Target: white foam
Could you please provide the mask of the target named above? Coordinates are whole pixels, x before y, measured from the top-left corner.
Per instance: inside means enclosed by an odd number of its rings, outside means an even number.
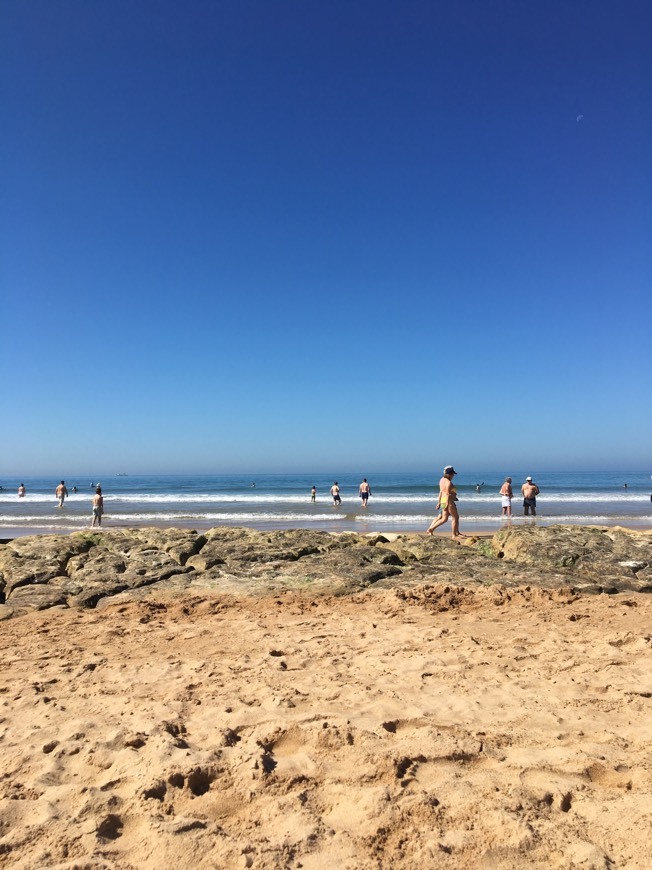
[[[24,524],[46,523],[50,526],[68,524],[72,521],[89,518],[92,515],[90,510],[81,514],[79,512],[71,513],[64,513],[58,511],[46,514],[37,514],[31,515],[19,514],[15,515],[9,514],[0,514],[0,525],[10,526]]]
[[[104,492],[105,502],[146,505],[150,504],[197,505],[225,504],[250,505],[274,505],[279,504],[310,505],[310,493],[170,493],[134,493]],[[551,490],[543,493],[537,499],[540,504],[624,504],[632,505],[650,501],[647,493],[620,492],[611,493],[597,492],[556,492]],[[436,502],[437,491],[434,487],[432,493],[415,494],[411,493],[372,494],[369,504],[388,505],[392,504],[427,505]],[[30,493],[20,499],[15,493],[0,492],[0,503],[16,504],[51,504],[56,507],[57,500],[54,494]],[[500,503],[500,495],[496,493],[460,493],[460,504],[475,505],[479,504],[494,505]],[[71,493],[65,501],[73,504],[90,503],[92,495],[91,491],[82,493]],[[343,503],[361,503],[356,492],[342,492]],[[317,497],[317,505],[330,505],[332,500],[325,491]],[[518,492],[513,498],[514,503],[518,503],[522,496]]]
[[[19,497],[14,493],[2,492],[0,495],[0,503],[13,503],[17,505],[28,504],[51,504],[56,507],[58,500],[54,494],[36,493],[27,493],[23,498]],[[75,493],[70,495],[65,499],[65,503],[72,502],[86,502],[90,504],[92,498],[92,494],[87,494]]]
[[[345,519],[343,514],[313,514],[254,512],[250,513],[242,512],[194,512],[190,513],[180,512],[119,513],[110,512],[110,518],[117,521],[134,522],[167,522],[175,520],[181,520],[186,522],[201,521],[215,522],[218,526],[220,522],[238,522],[244,524],[258,522],[298,522],[302,523],[340,521]]]
[[[368,511],[363,513],[354,515],[356,516],[352,518],[359,522],[408,525],[413,526],[417,524],[429,524],[433,518],[433,514],[425,515],[411,514],[380,514]]]

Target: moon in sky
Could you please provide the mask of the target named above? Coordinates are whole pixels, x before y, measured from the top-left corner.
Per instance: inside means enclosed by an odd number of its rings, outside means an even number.
[[[576,118],[576,122],[579,123],[584,117],[584,115],[583,114],[579,114]]]

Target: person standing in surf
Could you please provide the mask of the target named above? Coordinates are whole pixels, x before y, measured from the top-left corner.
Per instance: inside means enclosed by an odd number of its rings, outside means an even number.
[[[102,490],[100,486],[97,486],[95,495],[92,500],[92,515],[93,515],[91,527],[101,526],[103,513],[103,501]]]
[[[443,471],[443,475],[439,483],[440,491],[437,506],[437,510],[441,512],[439,517],[433,521],[427,530],[428,534],[432,535],[435,529],[447,522],[450,516],[452,524],[452,537],[454,540],[464,536],[459,533],[459,516],[456,504],[457,500],[457,493],[453,483],[453,478],[457,473],[453,466],[446,466]]]
[[[533,483],[532,477],[528,476],[521,489],[524,499],[523,503],[524,509],[524,515],[527,516],[531,513],[532,516],[536,516],[536,496],[540,494],[540,491],[537,485]]]
[[[502,510],[502,515],[511,519],[512,513],[512,509],[511,504],[513,496],[512,483],[512,477],[507,477],[500,490]]]
[[[62,480],[55,490],[55,494],[59,502],[58,508],[62,508],[64,504],[65,499],[69,494],[64,481]]]
[[[359,496],[361,499],[363,507],[367,509],[368,499],[371,494],[370,486],[365,477],[359,487]]]

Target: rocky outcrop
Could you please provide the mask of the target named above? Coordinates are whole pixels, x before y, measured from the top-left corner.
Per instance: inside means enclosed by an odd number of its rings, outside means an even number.
[[[619,591],[625,588],[643,592],[652,592],[652,532],[634,532],[623,528],[558,526],[544,528],[531,526],[503,530],[492,537],[491,548],[494,554],[507,562],[530,566],[540,570],[564,571],[575,577],[576,584],[584,586],[587,582],[598,591]]]
[[[277,594],[290,589],[310,595],[332,594],[345,595],[371,587],[406,589],[444,583],[460,587],[499,586],[504,589],[531,585],[545,589],[567,588],[585,592],[652,591],[652,533],[613,528],[519,526],[501,531],[491,538],[466,538],[464,547],[446,538],[430,538],[424,535],[368,536],[303,530],[266,532],[240,528],[217,528],[200,534],[191,530],[150,528],[101,530],[58,536],[23,537],[0,546],[0,619],[47,607],[95,607],[114,602],[185,590],[209,590],[251,595]]]

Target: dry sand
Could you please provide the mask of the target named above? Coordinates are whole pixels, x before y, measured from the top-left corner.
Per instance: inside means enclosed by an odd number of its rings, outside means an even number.
[[[347,598],[232,598],[221,595],[110,604],[100,610],[50,610],[1,623],[3,672],[1,688],[0,866],[32,868],[441,868],[649,868],[652,803],[651,598],[638,594],[578,598],[563,592],[480,590],[473,592],[435,586],[412,590],[370,591]]]

